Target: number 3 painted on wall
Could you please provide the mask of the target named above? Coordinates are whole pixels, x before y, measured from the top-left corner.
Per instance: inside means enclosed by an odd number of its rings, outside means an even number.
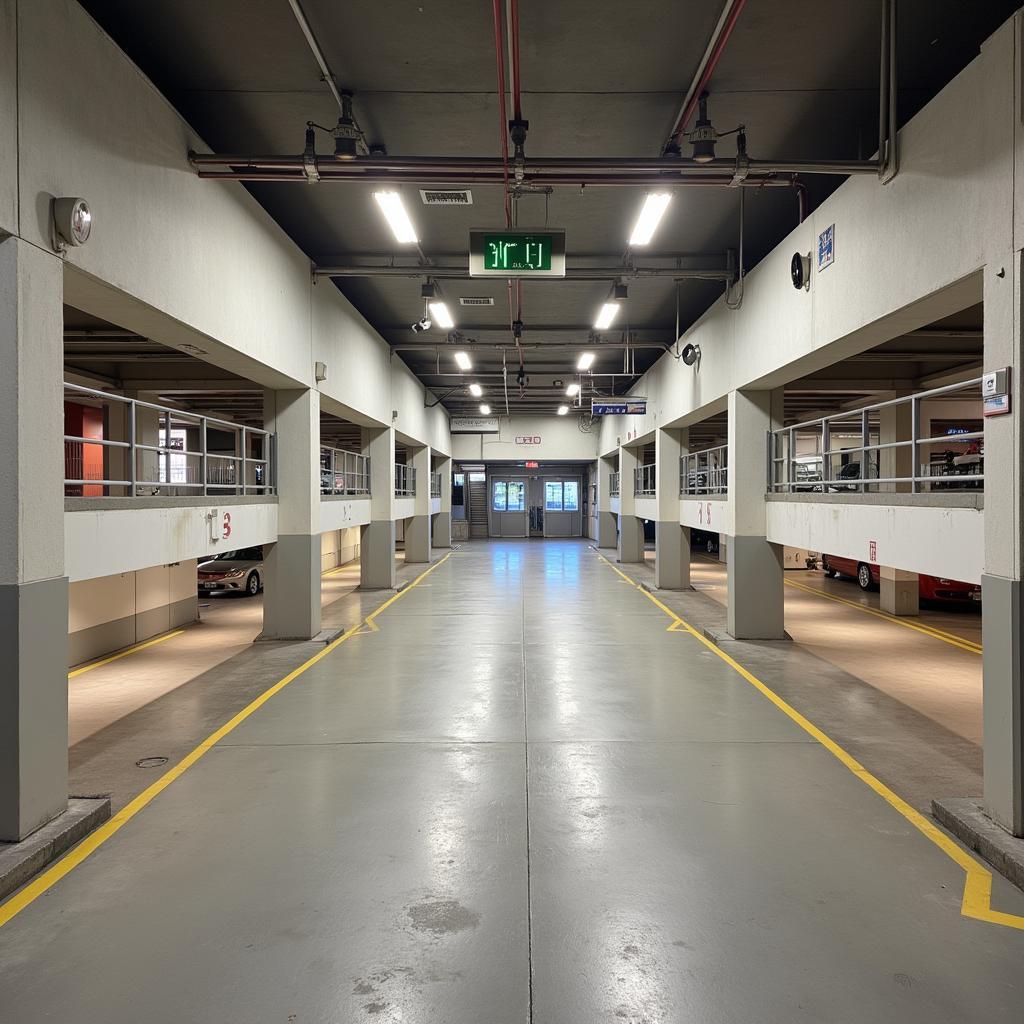
[[[232,531],[231,522],[231,515],[229,512],[225,512],[223,516],[223,523],[222,536],[224,540],[230,537]]]

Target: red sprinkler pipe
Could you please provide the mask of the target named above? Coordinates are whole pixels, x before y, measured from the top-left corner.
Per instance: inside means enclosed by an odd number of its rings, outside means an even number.
[[[506,91],[506,83],[504,61],[502,50],[502,21],[501,0],[492,0],[495,47],[497,66],[497,78],[500,119],[504,185],[505,189],[504,202],[507,228],[511,226],[511,211],[508,190],[508,141],[507,112],[505,95]]]
[[[737,20],[745,5],[746,0],[736,0],[704,70],[683,111],[679,121],[671,135],[671,139],[676,140],[683,133],[697,106],[701,94],[710,80],[719,61]]]
[[[519,22],[518,0],[511,0],[511,24],[510,28],[512,47],[512,75],[513,95],[514,117],[517,121],[522,119],[522,113],[520,75]]]

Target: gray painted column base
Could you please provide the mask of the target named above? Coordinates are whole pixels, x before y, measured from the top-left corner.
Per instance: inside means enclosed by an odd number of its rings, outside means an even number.
[[[264,624],[260,640],[307,640],[316,636],[321,630],[321,539],[319,534],[303,535],[280,535],[265,559]]]
[[[431,531],[431,543],[434,548],[450,548],[452,544],[452,521],[450,512],[442,512],[434,513]]]
[[[983,674],[983,804],[985,813],[1013,835],[1024,836],[1024,664],[1024,650],[1021,643],[1022,621],[1021,581],[983,574],[981,582],[984,613]]]
[[[1020,888],[1024,890],[1024,839],[1012,836],[997,824],[986,814],[978,801],[970,798],[950,798],[932,801],[933,814],[940,823],[971,849],[979,854],[1001,874]]]
[[[65,811],[20,842],[0,844],[0,901],[19,888],[110,817],[111,801],[109,797],[85,798],[71,797]]]
[[[37,582],[0,585],[0,649],[3,653],[3,668],[0,674],[0,841],[18,842],[67,810],[68,685],[67,680],[68,579],[61,577]]]
[[[407,521],[405,533],[405,550],[407,563],[427,563],[431,560],[430,542],[431,538],[430,515],[415,515]]]
[[[614,513],[607,511],[599,511],[598,515],[597,546],[601,548],[615,548],[617,544],[616,518]]]
[[[637,517],[630,515],[619,515],[618,559],[619,563],[634,563],[643,561],[643,545],[644,541],[642,523]]]
[[[382,589],[394,589],[396,585],[395,544],[395,523],[390,520],[372,522],[362,527],[360,553],[360,587],[365,590]]]
[[[769,543],[764,536],[732,536],[728,538],[727,563],[728,596],[727,603],[727,632],[736,639],[753,640],[785,639],[784,618],[784,586],[783,551],[781,546]]]
[[[880,609],[889,614],[897,616],[917,616],[919,612],[919,584],[917,578],[911,581],[886,579],[883,575],[880,581]]]
[[[655,523],[656,529],[655,552],[655,585],[658,589],[669,590],[690,589],[690,530],[673,521]]]

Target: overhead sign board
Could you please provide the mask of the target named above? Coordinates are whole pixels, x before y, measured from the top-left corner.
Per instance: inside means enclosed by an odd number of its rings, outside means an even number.
[[[499,417],[464,417],[452,416],[449,422],[451,433],[499,433]]]
[[[470,231],[469,271],[471,277],[536,278],[565,278],[565,233],[564,229],[475,229]]]
[[[606,400],[592,399],[591,415],[646,415],[646,398],[641,399],[617,400]]]

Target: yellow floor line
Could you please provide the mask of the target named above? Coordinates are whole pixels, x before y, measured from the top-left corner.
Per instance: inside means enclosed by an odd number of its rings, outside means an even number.
[[[402,596],[412,590],[431,572],[451,557],[451,551],[428,568],[406,587],[385,601],[366,617],[258,696],[232,718],[214,732],[98,829],[91,833],[67,854],[0,906],[0,928],[7,923],[84,861],[219,742],[274,696],[358,632],[364,625],[372,624],[379,615]]]
[[[68,680],[72,679],[87,672],[128,656],[142,650],[167,641],[183,634],[185,630],[179,629],[132,646],[110,656],[84,665],[69,672],[67,676]]]
[[[966,638],[946,632],[937,628],[914,622],[863,605],[853,601],[830,594],[798,582],[786,579],[786,585],[821,598],[841,604],[896,625],[918,632],[951,645],[978,655],[982,653],[981,645]]]
[[[602,556],[598,557],[672,619],[676,631],[685,631],[727,664],[802,729],[814,738],[832,754],[856,777],[882,798],[965,872],[965,880],[960,913],[967,917],[1024,931],[1024,916],[1005,913],[991,908],[992,873],[951,838],[878,779],[846,751],[765,684],[714,643],[674,612],[649,591],[642,587]]]

